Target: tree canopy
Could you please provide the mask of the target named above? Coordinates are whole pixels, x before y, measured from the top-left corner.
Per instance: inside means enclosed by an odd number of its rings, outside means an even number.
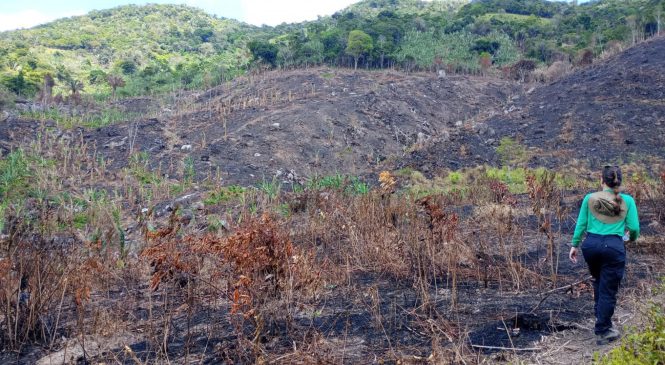
[[[106,80],[109,75],[122,75],[125,85],[115,87],[120,96],[165,92],[178,88],[205,88],[243,73],[258,63],[275,68],[306,67],[316,65],[377,68],[390,67],[425,70],[444,65],[452,71],[478,73],[491,61],[492,66],[503,66],[525,58],[543,64],[579,58],[581,54],[596,56],[617,42],[631,43],[662,31],[665,3],[661,0],[599,0],[578,4],[560,1],[534,0],[438,0],[430,1],[408,0],[363,0],[333,14],[308,22],[257,27],[209,15],[200,10],[182,5],[132,5],[91,12],[86,15],[62,19],[35,28],[0,33],[0,85],[18,95],[33,96],[42,88],[45,75],[67,69],[72,79],[82,82],[82,93],[110,97],[115,92]],[[72,88],[59,81],[52,90],[54,94],[69,94]]]

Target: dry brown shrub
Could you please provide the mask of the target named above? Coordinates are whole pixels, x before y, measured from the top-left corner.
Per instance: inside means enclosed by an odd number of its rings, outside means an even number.
[[[599,59],[604,60],[609,58],[623,51],[624,50],[624,46],[622,42],[618,41],[611,41],[609,42],[608,42],[605,48],[601,54],[600,53]]]
[[[549,66],[545,72],[544,76],[546,81],[551,82],[555,81],[560,79],[572,71],[572,64],[566,61],[556,61]]]
[[[52,346],[56,337],[67,325],[63,319],[73,313],[71,303],[78,314],[78,331],[80,335],[86,331],[83,319],[90,302],[92,291],[106,286],[109,259],[106,255],[106,251],[95,249],[96,245],[80,242],[72,232],[52,232],[47,229],[50,225],[42,222],[50,217],[56,216],[48,204],[41,204],[24,211],[11,206],[5,220],[7,236],[0,242],[0,306],[1,310],[0,331],[0,347],[4,350],[20,348],[28,343],[38,343],[48,347]]]
[[[588,66],[592,64],[593,63],[594,55],[592,51],[588,49],[582,49],[584,50],[580,50],[576,58],[576,65],[579,66]]]

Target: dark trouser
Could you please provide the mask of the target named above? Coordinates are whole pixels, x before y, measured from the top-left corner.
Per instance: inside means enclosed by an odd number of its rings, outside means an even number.
[[[582,245],[582,251],[584,258],[588,265],[590,272],[594,279],[593,286],[594,290],[595,314],[596,318],[595,333],[598,335],[606,333],[612,326],[611,318],[614,312],[616,303],[616,298],[620,283],[624,275],[626,255],[622,237],[615,235],[601,235],[589,233],[584,241]]]

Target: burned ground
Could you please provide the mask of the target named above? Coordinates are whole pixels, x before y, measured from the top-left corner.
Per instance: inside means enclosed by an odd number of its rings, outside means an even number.
[[[64,133],[84,140],[115,169],[127,166],[130,154],[137,152],[147,153],[153,166],[161,165],[165,173],[177,174],[179,166],[186,157],[193,160],[200,178],[219,172],[228,183],[253,184],[276,177],[283,180],[299,181],[310,176],[337,173],[363,175],[372,173],[401,158],[405,151],[418,149],[444,138],[449,149],[460,145],[455,138],[463,124],[474,118],[500,112],[511,95],[519,94],[521,88],[515,83],[495,79],[455,76],[440,79],[431,74],[406,74],[395,72],[356,72],[318,68],[307,70],[273,72],[241,78],[199,95],[188,95],[176,104],[167,107],[158,118],[131,121],[93,130],[75,130]],[[30,139],[38,125],[10,120],[0,132],[4,150]],[[472,156],[460,158],[459,166],[487,163],[492,148],[467,144]],[[130,110],[146,108],[144,99],[134,102],[126,101]],[[26,130],[25,135],[14,135],[19,130]]]
[[[523,95],[515,95],[499,114],[483,119],[486,126],[477,130],[493,130],[496,134],[490,138],[481,134],[467,133],[458,137],[467,146],[497,146],[501,138],[509,137],[529,147],[529,165],[553,168],[574,160],[593,168],[608,162],[625,163],[636,162],[651,166],[655,163],[662,163],[665,156],[665,101],[665,38],[660,37],[631,48],[624,52],[577,71],[557,81],[530,89]],[[455,167],[450,161],[463,158],[456,155],[456,150],[443,141],[407,157],[401,165],[417,167],[431,165],[448,168]],[[499,162],[497,157],[491,153],[484,156],[494,162]]]

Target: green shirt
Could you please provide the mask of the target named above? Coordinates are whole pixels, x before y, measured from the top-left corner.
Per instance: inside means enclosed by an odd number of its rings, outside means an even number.
[[[572,247],[578,247],[585,232],[603,235],[616,235],[623,236],[627,228],[630,234],[630,240],[633,241],[637,239],[640,231],[637,208],[634,199],[629,195],[620,193],[625,202],[627,207],[626,217],[624,221],[620,221],[616,223],[610,224],[604,223],[595,218],[588,208],[588,202],[591,194],[587,194],[584,199],[581,207],[572,241]]]

